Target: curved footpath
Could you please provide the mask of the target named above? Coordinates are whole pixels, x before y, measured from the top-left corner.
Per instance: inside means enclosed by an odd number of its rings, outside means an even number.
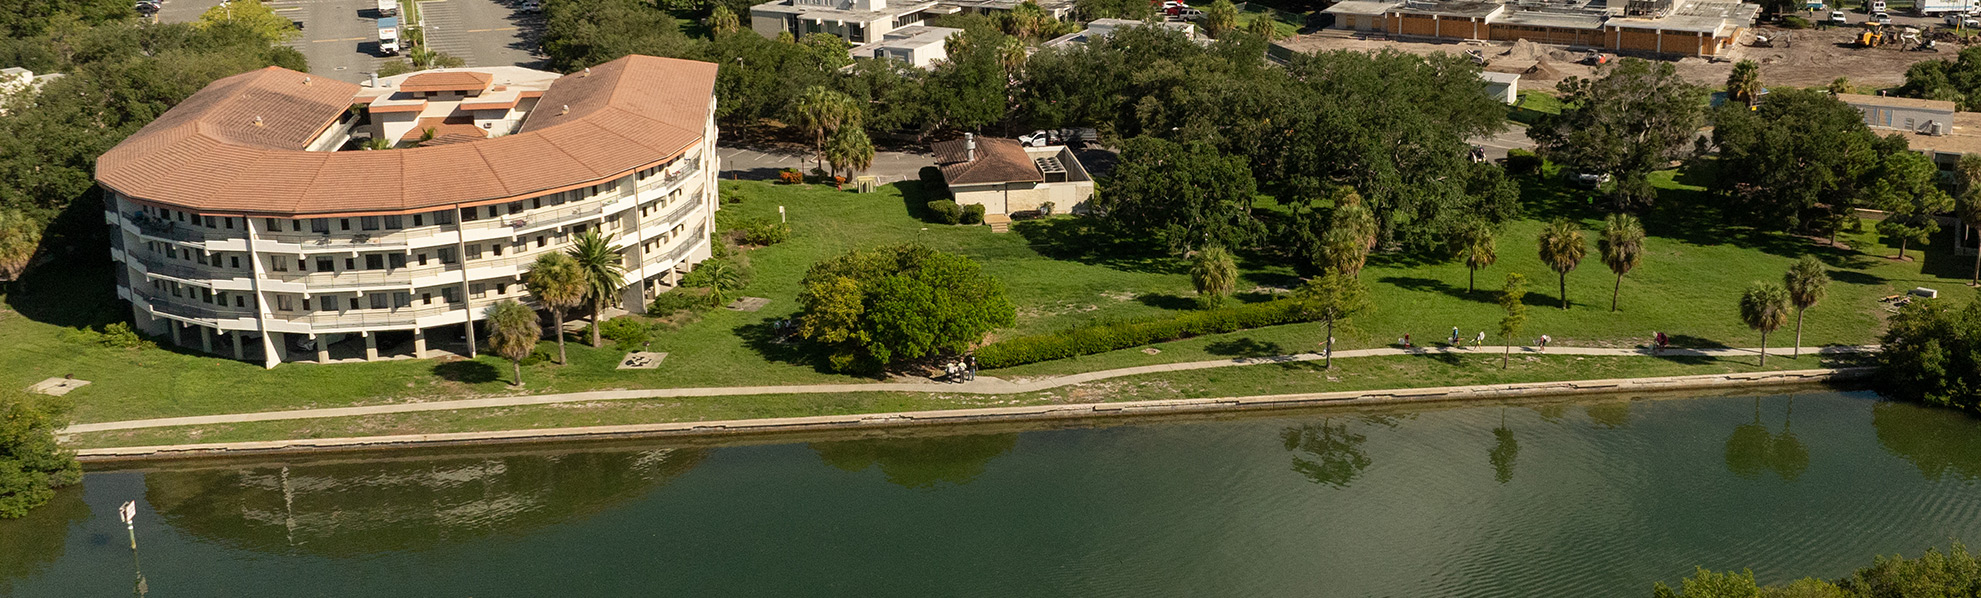
[[[965,422],[1079,418],[1132,413],[1206,411],[1403,401],[1431,401],[1790,384],[1858,377],[1869,371],[1863,367],[1688,376],[1354,391],[1205,399],[1188,399],[741,420],[687,422],[531,430],[179,445],[81,450],[79,456],[95,460],[214,453],[308,450],[411,444],[518,441],[558,438],[693,435]],[[341,417],[630,399],[787,394],[820,394],[870,391],[1014,394],[1141,374],[1263,364],[1323,360],[1319,353],[1302,354],[1161,364],[1019,380],[982,377],[968,383],[910,382],[620,390],[183,417],[77,424],[63,430],[63,434],[180,426]],[[1335,358],[1451,353],[1494,354],[1499,348],[1437,348],[1337,350]],[[1546,354],[1588,356],[1654,356],[1646,349],[1555,347]],[[1758,348],[1669,349],[1658,357],[1729,357],[1759,354]],[[1802,347],[1801,352],[1819,355],[1857,354],[1876,348],[1867,346]],[[1795,348],[1769,348],[1769,355],[1789,355]],[[1521,353],[1542,353],[1531,348],[1519,348]]]

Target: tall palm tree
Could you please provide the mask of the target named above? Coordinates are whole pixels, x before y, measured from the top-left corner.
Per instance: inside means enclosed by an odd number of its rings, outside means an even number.
[[[1202,307],[1209,308],[1218,306],[1235,290],[1237,271],[1234,259],[1229,251],[1220,246],[1210,246],[1192,256],[1189,272],[1192,282],[1199,296],[1198,301]]]
[[[1008,78],[1015,80],[1029,57],[1025,43],[1019,37],[1006,37],[999,44],[997,51],[997,58]]]
[[[1825,295],[1826,287],[1830,280],[1822,263],[1814,257],[1805,255],[1784,274],[1784,285],[1790,301],[1796,310],[1796,345],[1793,356],[1799,357],[1799,351],[1802,341],[1802,330],[1803,312],[1818,303]]]
[[[1758,63],[1751,60],[1742,60],[1735,65],[1726,83],[1728,99],[1742,102],[1751,107],[1756,103],[1761,87]]]
[[[824,164],[825,145],[828,134],[845,126],[859,126],[864,114],[860,105],[850,96],[823,86],[812,86],[804,91],[793,104],[793,109],[798,125],[814,132],[820,165]]]
[[[611,247],[609,234],[602,236],[594,228],[579,235],[568,253],[583,276],[587,295],[592,301],[591,326],[592,347],[602,347],[599,323],[602,312],[607,300],[618,293],[625,285],[621,255]]]
[[[1557,218],[1545,226],[1538,240],[1540,259],[1558,274],[1562,308],[1567,309],[1569,305],[1565,281],[1566,274],[1577,267],[1586,254],[1586,242],[1579,226],[1566,218]]]
[[[1954,210],[1955,214],[1969,234],[1981,235],[1981,154],[1967,154],[1960,157],[1956,164],[1955,171],[1956,192]],[[1970,284],[1981,285],[1981,248],[1977,248],[1976,257]],[[1964,244],[1964,236],[1956,242]]]
[[[711,11],[706,23],[713,34],[720,35],[736,32],[740,30],[740,18],[733,10],[726,6],[718,4]]]
[[[41,243],[44,226],[34,218],[19,210],[0,210],[0,282],[18,280],[31,262]]]
[[[1207,34],[1215,38],[1221,37],[1226,33],[1236,28],[1237,24],[1238,8],[1229,0],[1217,0],[1206,8],[1201,23]]]
[[[1261,16],[1254,19],[1245,29],[1250,33],[1256,35],[1268,42],[1276,41],[1281,38],[1276,19],[1266,16]]]
[[[1612,214],[1606,218],[1604,231],[1598,241],[1599,251],[1604,262],[1616,275],[1612,299],[1612,312],[1618,310],[1621,280],[1625,274],[1641,264],[1644,250],[1645,233],[1637,217],[1626,214]]]
[[[1756,283],[1745,292],[1738,303],[1741,320],[1751,328],[1761,333],[1761,350],[1760,365],[1765,368],[1765,359],[1767,352],[1767,335],[1785,324],[1790,300],[1787,291],[1780,286],[1769,283]]]
[[[567,312],[582,305],[587,291],[586,276],[569,254],[553,252],[541,255],[532,265],[524,277],[524,282],[530,293],[552,313],[555,326],[553,330],[558,344],[558,363],[567,364],[564,333],[564,318]]]
[[[1496,242],[1491,226],[1483,221],[1474,220],[1459,228],[1455,237],[1458,253],[1468,267],[1468,294],[1475,291],[1476,271],[1491,266],[1497,261]]]
[[[488,340],[490,348],[498,354],[512,361],[514,376],[511,386],[522,386],[520,362],[531,354],[541,336],[541,330],[536,312],[528,307],[514,300],[505,300],[490,306],[486,311],[487,325],[490,331]]]
[[[856,171],[864,171],[871,166],[875,151],[870,139],[862,128],[854,127],[842,127],[834,132],[828,140],[825,150],[825,155],[835,175],[842,168],[850,174]]]

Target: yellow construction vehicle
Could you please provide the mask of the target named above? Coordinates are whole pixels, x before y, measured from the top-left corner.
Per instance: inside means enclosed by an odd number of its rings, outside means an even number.
[[[1859,47],[1868,48],[1874,47],[1882,44],[1884,37],[1882,33],[1874,29],[1868,29],[1859,34],[1856,42]]]

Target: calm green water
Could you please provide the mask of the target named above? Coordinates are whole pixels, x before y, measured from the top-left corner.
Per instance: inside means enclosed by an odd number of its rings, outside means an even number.
[[[1837,576],[1882,554],[1911,554],[1958,539],[1981,545],[1981,422],[1956,414],[1879,401],[1868,393],[1820,394],[1330,413],[970,435],[720,447],[617,446],[568,451],[379,454],[271,462],[224,461],[89,475],[85,484],[25,520],[0,523],[0,596],[128,596],[140,566],[151,596],[405,596],[1648,596],[1651,582],[1683,577],[1695,566],[1754,569],[1763,580]],[[139,501],[139,561],[134,561],[114,508],[127,498]]]

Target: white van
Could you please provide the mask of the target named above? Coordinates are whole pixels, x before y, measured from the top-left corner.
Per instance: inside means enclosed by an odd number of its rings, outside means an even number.
[[[399,7],[398,0],[378,0],[377,4],[377,8],[379,16],[384,17],[397,16],[399,13]]]

